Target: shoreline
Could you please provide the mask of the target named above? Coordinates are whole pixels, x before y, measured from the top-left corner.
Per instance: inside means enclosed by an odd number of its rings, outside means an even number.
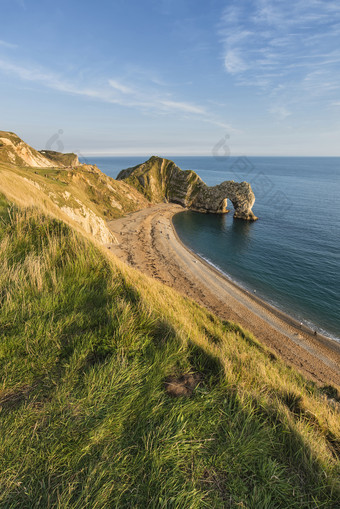
[[[235,281],[220,269],[218,268],[191,249],[180,239],[176,231],[176,229],[172,221],[173,230],[178,242],[193,256],[197,258],[201,263],[206,265],[210,270],[214,272],[220,277],[224,279],[237,290],[244,293],[249,299],[253,300],[258,304],[265,308],[270,312],[275,314],[278,316],[289,325],[295,327],[298,332],[302,332],[309,335],[311,340],[321,342],[328,348],[336,352],[340,351],[340,342],[335,339],[320,333],[314,334],[314,330],[303,323],[301,324],[298,320],[287,313],[268,302],[263,298],[253,294],[239,283]],[[173,217],[176,215],[182,212],[176,212]]]
[[[192,250],[178,237],[178,240],[191,254],[199,259],[203,263],[207,264],[211,270],[215,270],[221,277],[223,277],[240,290],[244,291],[248,296],[270,310],[279,314],[288,322],[290,322],[298,329],[313,337],[317,336],[321,341],[325,340],[327,342],[335,343],[336,345],[340,344],[340,337],[332,336],[330,332],[329,335],[320,327],[313,323],[314,328],[308,325],[308,321],[302,318],[301,317],[302,322],[289,313],[285,311],[269,301],[264,297],[257,295],[257,293],[253,293],[241,282],[234,279],[220,268],[199,254]]]
[[[185,210],[182,206],[174,204],[158,204],[109,222],[108,225],[121,244],[108,246],[119,258],[148,275],[159,280],[202,305],[224,320],[235,322],[252,333],[257,339],[289,364],[319,383],[329,383],[340,387],[340,343],[319,333],[315,336],[313,331],[295,319],[239,285],[185,245],[178,236],[173,223],[173,216]]]

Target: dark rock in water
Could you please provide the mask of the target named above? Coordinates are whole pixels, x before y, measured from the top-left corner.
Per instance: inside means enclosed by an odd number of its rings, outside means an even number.
[[[146,196],[150,201],[155,203],[167,201],[177,203],[196,211],[210,213],[227,213],[227,202],[229,198],[235,208],[234,217],[247,220],[256,220],[257,218],[251,210],[256,199],[249,183],[245,182],[238,183],[233,181],[226,181],[212,187],[207,186],[199,176],[192,170],[182,171],[173,161],[154,156],[146,162],[137,166],[123,170],[119,174],[116,180],[124,180]]]

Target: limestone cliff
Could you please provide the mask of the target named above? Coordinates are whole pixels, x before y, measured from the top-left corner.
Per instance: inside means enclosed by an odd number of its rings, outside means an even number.
[[[166,201],[178,203],[184,206],[201,212],[222,213],[228,212],[227,207],[227,199],[232,202],[234,209],[234,217],[247,220],[256,220],[257,218],[251,210],[256,199],[249,183],[245,182],[238,183],[233,181],[225,181],[218,185],[211,187],[207,186],[195,172],[190,170],[182,171],[173,161],[154,156],[143,164],[123,170],[119,174],[116,180],[124,180],[146,196],[150,202]]]

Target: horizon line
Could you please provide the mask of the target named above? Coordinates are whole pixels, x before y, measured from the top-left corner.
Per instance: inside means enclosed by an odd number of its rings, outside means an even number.
[[[105,153],[88,153],[86,154],[82,153],[78,153],[77,151],[75,152],[79,158],[94,157],[147,157],[149,158],[153,156],[166,158],[171,157],[210,157],[219,160],[227,159],[237,157],[297,157],[308,158],[306,157],[315,158],[340,158],[340,154],[338,155],[309,155],[283,154],[246,154],[242,153],[238,154],[231,154],[227,156],[218,156],[211,154],[168,154],[158,155],[155,153],[142,153],[138,154],[116,153],[109,154]]]

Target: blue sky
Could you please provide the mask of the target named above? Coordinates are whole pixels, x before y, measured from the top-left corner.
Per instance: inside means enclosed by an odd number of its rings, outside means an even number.
[[[55,133],[62,130],[59,140],[66,151],[77,151],[84,155],[209,155],[225,135],[232,155],[340,155],[340,2],[331,0],[224,0],[100,0],[94,1],[46,0],[1,0],[0,73],[1,129],[14,131],[36,148],[45,148]]]

